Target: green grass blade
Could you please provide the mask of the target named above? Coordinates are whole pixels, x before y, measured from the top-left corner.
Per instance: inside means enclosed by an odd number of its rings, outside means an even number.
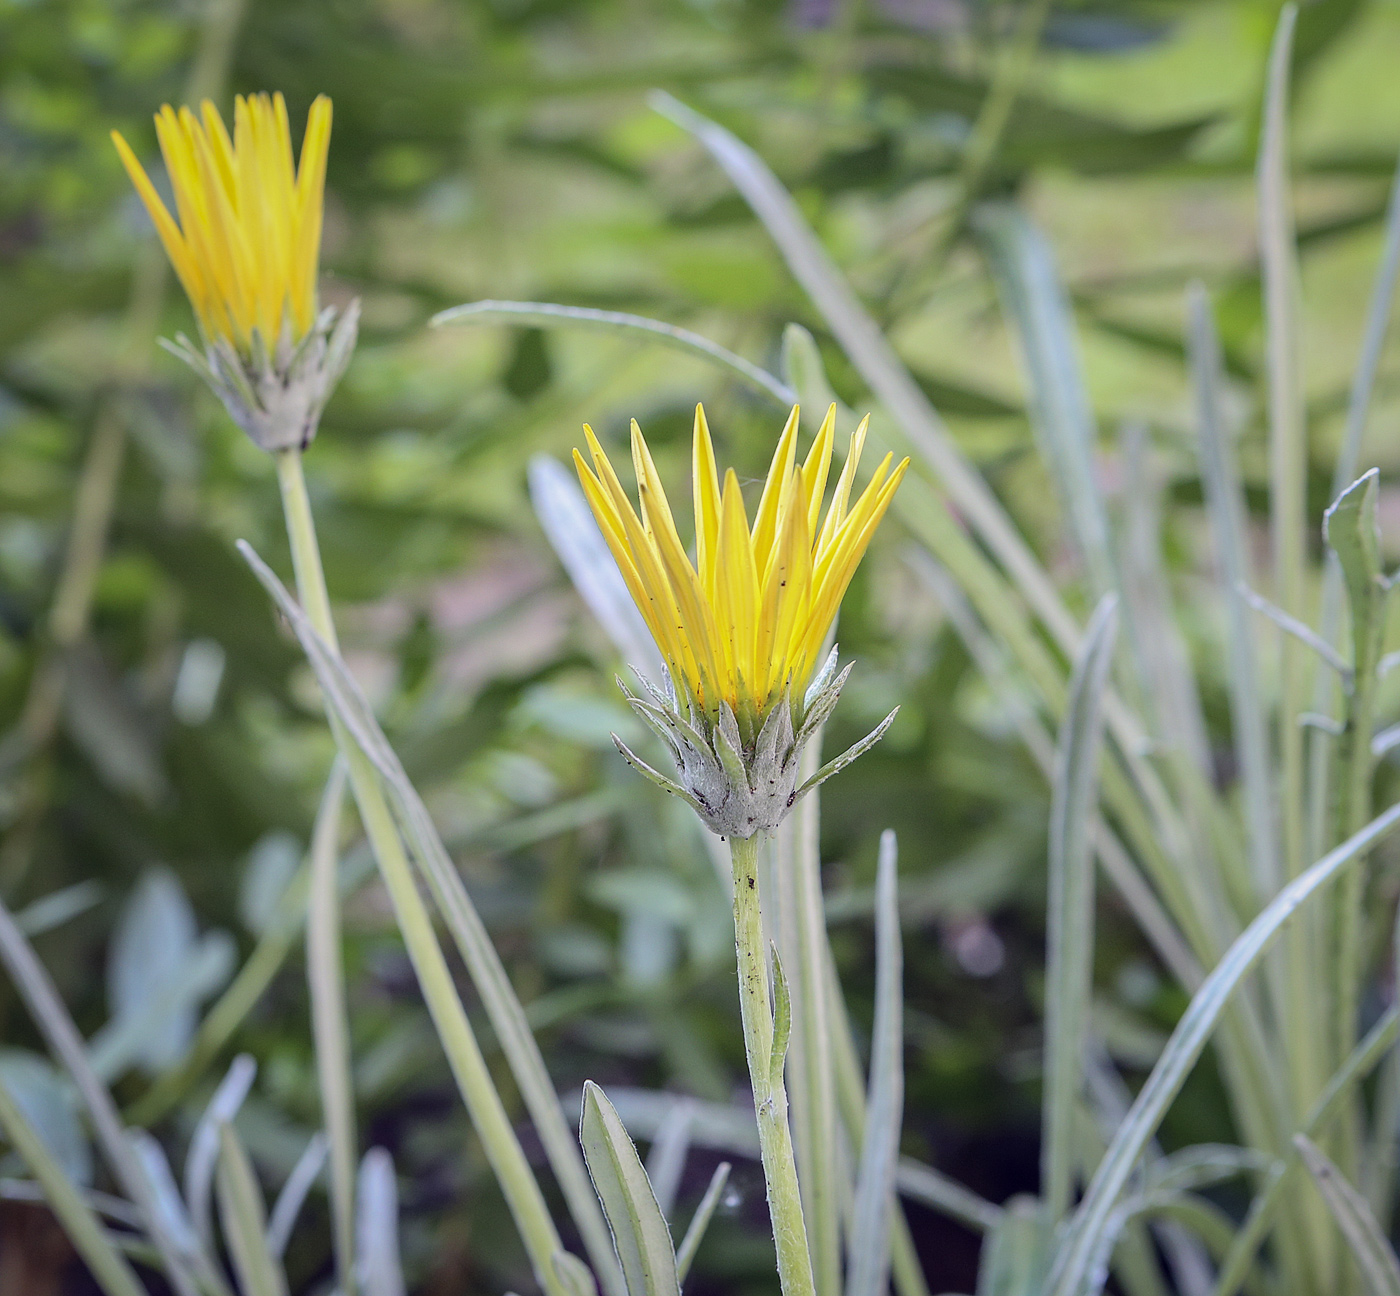
[[[1060,737],[1053,780],[1049,843],[1049,893],[1045,1006],[1045,1048],[1041,1175],[1044,1206],[1052,1226],[1062,1219],[1070,1206],[1074,1168],[1074,1117],[1084,1086],[1084,1054],[1092,980],[1094,925],[1093,825],[1097,810],[1099,761],[1102,747],[1102,704],[1117,631],[1117,599],[1111,594],[1104,597],[1096,609],[1072,677],[1070,710]]]
[[[654,109],[693,135],[715,158],[768,231],[791,270],[875,396],[891,415],[903,441],[917,460],[932,470],[971,527],[1006,569],[1025,598],[1065,652],[1074,652],[1080,633],[1053,584],[982,477],[971,466],[922,391],[816,237],[794,200],[757,154],[728,131],[663,92],[654,92],[650,101]]]
[[[1090,589],[1097,598],[1118,587],[1107,516],[1094,471],[1097,431],[1077,351],[1073,315],[1045,238],[1019,209],[1008,204],[989,204],[977,210],[973,223],[988,251],[993,272],[1018,339],[1026,375],[1033,426],[1038,435],[1041,452],[1059,492],[1066,530],[1074,540]]]
[[[306,954],[313,1037],[324,1128],[328,1140],[333,1234],[338,1285],[345,1296],[354,1296],[354,1190],[357,1144],[341,939],[338,876],[339,836],[347,778],[344,762],[338,759],[328,780],[314,826],[310,850],[310,888],[307,913]]]
[[[224,1122],[218,1126],[220,1150],[216,1179],[216,1191],[222,1228],[242,1296],[287,1296],[286,1280],[267,1243],[265,1204],[249,1157],[231,1124]]]
[[[38,1181],[49,1205],[72,1243],[107,1296],[147,1296],[131,1267],[115,1246],[90,1206],[57,1163],[0,1078],[0,1129]]]
[[[238,548],[294,630],[323,691],[327,706],[381,779],[395,805],[398,822],[482,1000],[594,1266],[611,1296],[624,1296],[604,1221],[576,1143],[567,1130],[559,1100],[524,1012],[487,931],[429,815],[358,686],[338,654],[326,645],[282,584],[245,541]],[[536,1184],[492,1087],[491,1095],[479,1090],[485,1117],[493,1121],[501,1156],[507,1156],[519,1176],[530,1175],[530,1184],[519,1183],[541,1225],[552,1229]],[[477,1050],[470,1064],[484,1085],[490,1083],[474,1039],[461,1035],[463,1050]],[[464,1013],[458,1027],[470,1033]]]
[[[314,1184],[320,1176],[328,1158],[328,1140],[323,1132],[317,1131],[309,1140],[276,1198],[266,1229],[269,1251],[280,1261],[284,1255],[302,1208]]]
[[[592,1181],[607,1217],[629,1296],[679,1296],[677,1265],[669,1230],[635,1148],[613,1106],[596,1084],[585,1082],[580,1137]]]
[[[676,1255],[676,1271],[678,1281],[684,1282],[704,1235],[719,1203],[731,1169],[730,1162],[721,1162],[717,1167],[702,1199],[697,1208]]]
[[[212,1193],[219,1152],[219,1130],[222,1124],[232,1121],[244,1102],[256,1076],[257,1066],[251,1055],[242,1054],[235,1058],[201,1116],[190,1141],[183,1174],[184,1196],[195,1230],[206,1246],[212,1245],[213,1236],[212,1211]]]
[[[92,1070],[84,1041],[48,974],[6,907],[0,902],[0,956],[54,1056],[68,1074],[89,1113],[98,1142],[119,1184],[142,1214],[148,1232],[160,1255],[162,1264],[178,1296],[197,1296],[197,1284],[170,1238],[165,1233],[145,1174],[130,1146],[120,1116],[107,1088]]]
[[[1047,1296],[1076,1296],[1087,1275],[1095,1239],[1116,1207],[1134,1168],[1226,1010],[1235,991],[1256,966],[1285,925],[1313,898],[1400,824],[1400,806],[1396,804],[1288,884],[1237,939],[1191,1001],[1098,1168],[1057,1251],[1054,1266],[1045,1288]]]
[[[1276,893],[1282,881],[1275,817],[1271,795],[1272,780],[1267,720],[1258,680],[1258,655],[1252,619],[1243,592],[1252,582],[1246,542],[1244,505],[1236,460],[1223,422],[1221,352],[1208,297],[1203,286],[1193,282],[1188,294],[1188,345],[1200,442],[1201,474],[1225,600],[1228,680],[1234,748],[1242,786],[1251,870],[1260,901]]]
[[[1286,1161],[1276,1167],[1254,1199],[1229,1251],[1222,1261],[1213,1296],[1232,1296],[1249,1281],[1255,1256],[1271,1227],[1297,1164],[1299,1154],[1295,1143]],[[1334,1075],[1302,1125],[1300,1132],[1310,1138],[1319,1137],[1347,1099],[1381,1061],[1393,1058],[1395,1045],[1400,1036],[1400,1009],[1391,1007],[1358,1045],[1342,1068]]]
[[[430,322],[435,327],[447,324],[504,323],[542,327],[569,325],[643,336],[688,353],[701,355],[726,368],[752,386],[788,408],[797,402],[796,394],[775,376],[707,338],[678,326],[629,313],[548,303],[484,300],[447,309],[433,316]]]
[[[887,1289],[890,1264],[889,1241],[892,1218],[897,1208],[895,1178],[903,1114],[904,1086],[903,1062],[902,955],[897,886],[897,841],[893,831],[887,830],[881,835],[876,888],[876,991],[866,1118],[852,1212],[845,1296],[878,1296]]]
[[[1322,1194],[1350,1248],[1372,1296],[1400,1296],[1400,1266],[1383,1230],[1372,1214],[1363,1196],[1347,1181],[1338,1168],[1320,1149],[1301,1133],[1295,1138],[1304,1162]]]

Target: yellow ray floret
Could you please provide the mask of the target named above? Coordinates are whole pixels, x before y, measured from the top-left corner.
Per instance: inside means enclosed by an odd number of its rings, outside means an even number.
[[[830,409],[803,464],[796,463],[798,409],[794,407],[780,438],[752,524],[748,520],[737,477],[731,468],[720,481],[703,407],[696,406],[692,468],[696,536],[693,562],[682,542],[652,458],[635,420],[630,430],[640,508],[635,510],[591,427],[584,428],[592,466],[576,448],[574,459],[587,499],[633,597],[661,651],[677,687],[684,686],[707,712],[724,699],[736,710],[763,712],[790,687],[799,697],[808,682],[843,595],[907,467],[907,458],[894,468],[887,454],[854,504],[850,502],[869,420],[858,426],[824,520],[820,516],[834,444],[835,406]]]
[[[246,353],[255,328],[270,352],[288,324],[294,342],[310,331],[317,314],[317,268],[321,236],[325,174],[332,115],[330,99],[319,96],[310,108],[299,163],[295,171],[287,111],[281,93],[236,98],[232,140],[214,104],[204,100],[201,120],[186,106],[177,112],[167,104],[155,118],[158,139],[171,184],[178,220],[169,212],[130,147],[115,130],[111,135],[123,162],[156,227],[159,237],[208,337],[226,339]]]

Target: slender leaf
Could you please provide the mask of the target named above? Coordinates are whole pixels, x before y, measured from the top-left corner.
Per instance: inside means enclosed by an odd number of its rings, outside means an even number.
[[[1400,1296],[1400,1266],[1383,1230],[1372,1214],[1363,1196],[1348,1182],[1334,1163],[1306,1136],[1299,1134],[1295,1139],[1305,1164],[1321,1192],[1353,1254],[1372,1296]]]
[[[220,1218],[231,1261],[243,1296],[287,1296],[286,1280],[268,1245],[264,1200],[248,1155],[231,1124],[222,1121],[218,1127],[220,1150],[216,1179]]]
[[[851,1222],[846,1296],[879,1296],[886,1289],[890,1265],[889,1240],[892,1216],[897,1207],[895,1182],[904,1100],[902,989],[902,957],[897,888],[897,839],[892,829],[881,835],[877,873],[875,1014],[865,1126]]]
[[[986,1254],[979,1268],[977,1296],[1037,1296],[1052,1230],[1040,1202],[1030,1197],[1018,1196],[1008,1203],[996,1228],[990,1234],[985,1244]]]
[[[0,1075],[0,1129],[41,1185],[45,1197],[72,1243],[107,1296],[147,1296],[124,1257],[118,1252],[92,1209],[46,1148],[43,1141],[26,1118]]]
[[[626,334],[638,334],[686,352],[701,355],[719,364],[784,406],[798,403],[794,392],[773,375],[705,337],[677,326],[629,313],[549,303],[486,300],[462,305],[439,312],[429,322],[434,326],[464,323],[509,323],[542,327],[570,325]]]
[[[636,1150],[613,1106],[596,1084],[585,1082],[580,1133],[587,1166],[609,1224],[630,1296],[679,1296],[677,1265],[670,1234]]]
[[[235,1118],[256,1078],[257,1066],[251,1055],[241,1054],[235,1058],[202,1115],[191,1138],[185,1164],[183,1178],[185,1200],[197,1233],[207,1247],[213,1240],[211,1197],[220,1148],[219,1127]]]
[[[243,540],[237,547],[296,633],[322,689],[328,708],[383,780],[396,807],[403,832],[485,1006],[593,1264],[612,1296],[620,1296],[622,1277],[613,1264],[606,1223],[591,1189],[576,1143],[568,1133],[559,1100],[528,1021],[494,945],[426,809],[390,745],[364,695],[337,653],[324,642],[273,572]]]
[[[678,1281],[683,1282],[688,1273],[709,1224],[718,1206],[731,1169],[730,1162],[721,1162],[716,1168],[705,1193],[697,1208],[676,1255],[676,1269]]]
[[[8,909],[0,902],[0,956],[53,1053],[74,1084],[92,1120],[98,1143],[123,1190],[140,1211],[160,1255],[162,1264],[179,1296],[197,1296],[197,1286],[191,1273],[163,1229],[150,1188],[140,1164],[127,1141],[125,1131],[111,1095],[91,1067],[84,1042],[44,967],[17,926]]]
[[[1069,1208],[1074,1164],[1073,1137],[1074,1114],[1083,1088],[1084,1055],[1089,1003],[1092,991],[1094,878],[1091,855],[1102,735],[1102,705],[1117,629],[1117,600],[1110,593],[1097,606],[1072,676],[1070,710],[1060,737],[1053,782],[1049,845],[1049,896],[1045,1009],[1045,1067],[1042,1157],[1042,1195],[1050,1221],[1057,1224]]]
[[[306,1147],[294,1166],[275,1202],[266,1229],[269,1251],[279,1260],[284,1256],[299,1214],[311,1189],[326,1164],[328,1152],[328,1139],[319,1131],[309,1139]]]
[[[1237,988],[1258,963],[1283,928],[1307,902],[1400,824],[1400,805],[1394,805],[1287,885],[1242,933],[1195,994],[1099,1166],[1057,1251],[1046,1289],[1047,1296],[1073,1296],[1087,1278],[1095,1238],[1112,1214],[1137,1162],[1208,1041]]]

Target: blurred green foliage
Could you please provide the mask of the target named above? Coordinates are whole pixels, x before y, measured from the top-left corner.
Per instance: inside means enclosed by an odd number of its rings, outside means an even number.
[[[972,198],[1007,195],[1049,234],[1076,308],[1109,491],[1119,479],[1118,428],[1144,421],[1170,490],[1167,550],[1213,718],[1224,716],[1216,608],[1195,598],[1205,553],[1181,343],[1183,286],[1201,275],[1216,295],[1250,483],[1262,481],[1260,314],[1251,189],[1264,54],[1278,6],[1259,0],[1107,0],[1042,7],[943,0],[261,0],[208,16],[190,0],[0,0],[0,894],[16,909],[77,882],[99,882],[97,901],[40,938],[40,950],[90,1035],[122,1007],[106,966],[141,879],[164,867],[189,897],[198,933],[233,932],[245,958],[306,838],[333,749],[310,677],[231,545],[240,535],[288,569],[271,466],[154,340],[191,325],[106,135],[115,126],[150,160],[153,109],[179,100],[200,57],[217,74],[219,22],[231,18],[223,103],[233,91],[284,90],[296,124],[317,92],[334,98],[323,296],[364,301],[363,343],[306,462],[347,651],[438,821],[536,1022],[561,1091],[590,1078],[727,1097],[742,1078],[726,902],[691,816],[624,770],[607,736],[635,728],[614,688],[608,643],[568,587],[531,513],[524,475],[531,454],[567,455],[585,419],[614,443],[638,417],[669,483],[686,485],[691,407],[704,398],[722,457],[758,478],[783,412],[701,362],[612,334],[425,326],[432,312],[474,298],[515,298],[625,309],[685,325],[772,369],[787,321],[825,333],[764,234],[709,159],[644,102],[657,85],[724,121],[770,160],[951,425],[1067,586],[1077,582],[1026,420],[1019,359],[966,214]],[[845,604],[840,642],[859,661],[830,737],[835,751],[900,703],[896,729],[824,794],[823,848],[836,944],[856,1020],[869,1022],[869,887],[881,828],[900,832],[906,931],[907,1147],[995,1199],[1034,1186],[1046,786],[1016,741],[1009,702],[979,679],[889,523]],[[1301,12],[1295,135],[1316,520],[1327,488],[1400,122],[1400,10],[1376,0],[1325,0]],[[367,885],[346,914],[363,1139],[391,1147],[404,1180],[405,1258],[419,1292],[495,1292],[523,1279],[513,1232],[460,1109],[382,896]],[[300,954],[296,949],[229,1045],[157,1127],[176,1153],[233,1050],[257,1056],[261,1078],[240,1123],[262,1170],[279,1182],[319,1119]],[[1183,1001],[1112,911],[1100,946],[1101,1032],[1124,1065],[1145,1068]],[[770,1290],[759,1171],[745,1165],[696,1268],[696,1291]],[[915,1210],[915,1231],[934,1289],[972,1289],[976,1246],[970,1234]],[[1172,1116],[1171,1139],[1223,1138],[1221,1102],[1205,1069]],[[75,622],[53,619],[72,561],[75,509],[101,556]],[[289,1261],[306,1291],[329,1269],[325,1202],[317,1197]],[[121,1071],[118,1096],[137,1103],[164,1060],[150,1048]],[[20,1005],[0,986],[6,1044],[37,1047]],[[1394,354],[1383,363],[1373,428],[1396,426]],[[867,397],[833,347],[829,372],[857,410]],[[697,1154],[682,1190],[698,1199],[714,1161]],[[1377,435],[1365,456],[1388,469],[1400,457]],[[110,528],[100,514],[102,482],[115,484]],[[1044,17],[1033,60],[1015,53]]]

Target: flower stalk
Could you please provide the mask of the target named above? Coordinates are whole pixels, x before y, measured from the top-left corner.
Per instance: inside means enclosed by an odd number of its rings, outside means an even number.
[[[743,1034],[760,1140],[760,1149],[783,1296],[814,1296],[815,1286],[788,1114],[788,1102],[783,1074],[790,1026],[790,1004],[781,964],[774,950],[773,967],[777,991],[777,1013],[769,989],[768,951],[764,941],[758,871],[759,851],[767,833],[728,838],[733,871],[735,937]]]

